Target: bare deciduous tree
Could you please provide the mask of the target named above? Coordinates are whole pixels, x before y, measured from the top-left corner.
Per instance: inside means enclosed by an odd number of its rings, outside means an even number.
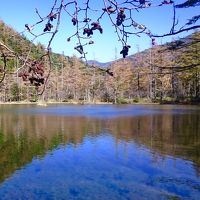
[[[51,50],[52,42],[60,30],[60,25],[62,18],[62,13],[67,14],[71,20],[71,26],[74,26],[74,33],[67,38],[67,41],[70,42],[72,38],[76,38],[76,43],[73,48],[79,53],[82,59],[86,60],[87,53],[85,50],[85,46],[94,44],[93,35],[97,33],[103,34],[104,32],[103,21],[106,15],[110,22],[110,27],[114,29],[115,34],[117,35],[118,39],[122,46],[120,53],[124,59],[129,54],[129,50],[131,47],[129,43],[129,38],[134,36],[138,37],[142,34],[146,34],[152,40],[152,45],[156,44],[155,38],[168,36],[172,35],[176,35],[183,32],[200,28],[199,19],[200,19],[200,15],[193,16],[179,28],[177,30],[178,21],[176,15],[176,10],[184,8],[191,9],[192,7],[200,5],[200,0],[187,0],[179,4],[171,0],[156,1],[157,3],[152,2],[148,0],[104,0],[98,1],[99,6],[98,9],[92,9],[92,0],[82,0],[84,1],[73,0],[69,1],[65,0],[53,0],[52,5],[48,13],[43,17],[37,9],[35,10],[39,20],[34,23],[36,24],[25,24],[25,30],[21,33],[27,32],[33,37],[31,41],[33,43],[38,38],[45,35],[50,35],[45,54],[36,60],[30,58],[30,53],[32,49],[30,43],[30,48],[26,55],[20,55],[10,49],[2,43],[0,43],[0,48],[16,55],[22,63],[21,67],[15,72],[25,80],[29,80],[31,84],[38,88],[43,87],[37,94],[43,94],[52,66]],[[165,6],[173,6],[173,11],[172,15],[173,17],[172,26],[168,33],[161,35],[154,33],[144,24],[138,23],[134,18],[135,13],[140,12],[140,10],[158,7],[162,7]],[[3,58],[4,66],[0,68],[0,69],[4,73],[6,65],[7,57],[3,54]],[[100,69],[106,72],[110,75],[113,76],[112,72],[108,70]],[[40,28],[41,32],[39,33],[35,31],[36,27]],[[3,74],[0,81],[3,81],[4,77]],[[45,71],[48,66],[49,70]]]

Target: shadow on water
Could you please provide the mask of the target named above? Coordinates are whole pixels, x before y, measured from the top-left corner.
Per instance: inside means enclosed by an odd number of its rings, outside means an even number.
[[[61,199],[103,199],[106,195],[112,199],[130,199],[139,197],[142,199],[148,199],[148,194],[153,194],[152,199],[160,197],[164,194],[163,199],[172,199],[187,198],[196,199],[200,192],[200,183],[198,180],[200,173],[200,110],[193,107],[189,110],[188,107],[167,106],[121,107],[112,107],[114,106],[100,107],[91,106],[89,107],[59,106],[42,109],[27,106],[27,108],[10,106],[12,107],[1,107],[0,121],[0,194],[19,188],[19,193],[10,193],[5,199],[16,195],[20,198],[29,198],[34,199],[38,198],[51,199],[59,198],[59,194],[56,193],[55,185],[59,184],[60,190],[68,188],[66,194],[62,193]],[[43,189],[40,191],[37,181],[32,180],[32,187],[27,189],[29,192],[24,196],[20,196],[20,186],[15,188],[14,185],[19,184],[27,184],[26,180],[23,176],[32,174],[33,178],[37,173],[41,173],[39,179]],[[51,178],[54,184],[45,182],[45,177]],[[21,179],[16,176],[23,170],[28,171],[20,176]],[[67,171],[68,169],[65,164],[73,170],[76,175]],[[91,190],[92,185],[99,189],[97,190]],[[53,174],[57,174],[57,178],[53,180]],[[34,173],[30,170],[34,167]],[[49,169],[53,170],[53,172],[47,171]],[[48,190],[52,192],[44,193]],[[64,176],[65,180],[61,181]],[[22,179],[23,183],[19,182]]]

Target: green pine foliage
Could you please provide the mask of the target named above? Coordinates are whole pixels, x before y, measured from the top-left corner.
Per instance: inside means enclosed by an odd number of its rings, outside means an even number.
[[[183,102],[200,102],[200,33],[198,31],[184,38],[162,45],[157,45],[149,49],[131,56],[110,63],[108,71],[113,73],[112,77],[104,70],[87,65],[82,61],[74,56],[70,57],[53,53],[51,57],[52,65],[51,74],[46,86],[46,89],[43,95],[43,99],[50,101],[75,102],[83,103],[88,102],[107,102],[118,103],[161,102],[161,103],[170,101]],[[31,85],[23,81],[13,73],[20,65],[13,56],[7,60],[6,72],[7,74],[3,83],[0,83],[0,101],[36,101],[38,98],[34,89]],[[37,45],[33,44],[27,39],[0,21],[0,40],[12,50],[21,56],[25,56],[31,47],[30,59],[36,60],[46,53],[43,45],[39,43]],[[1,56],[0,63],[0,70],[2,71],[4,63]],[[46,72],[48,72],[48,60]],[[0,79],[2,74],[0,71]]]
[[[186,8],[190,7],[199,6],[200,4],[200,0],[187,0],[187,1],[181,4],[176,5],[177,8]]]

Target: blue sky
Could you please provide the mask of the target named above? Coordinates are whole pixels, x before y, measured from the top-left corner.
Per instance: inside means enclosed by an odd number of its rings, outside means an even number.
[[[37,8],[41,16],[46,16],[50,11],[54,0],[36,0],[32,1],[28,0],[2,0],[0,8],[0,17],[5,23],[14,28],[17,32],[23,32],[25,24],[33,24],[39,20],[34,8]],[[96,44],[88,46],[84,49],[88,52],[87,59],[91,60],[95,59],[101,62],[107,62],[121,57],[120,52],[122,48],[122,44],[119,42],[114,29],[111,24],[108,17],[104,17],[101,22],[101,24],[104,29],[104,33],[95,32],[93,39]],[[143,9],[138,12],[136,11],[132,14],[135,21],[148,27],[153,32],[151,33],[161,34],[169,32],[172,24],[173,13],[172,6],[161,6],[163,7]],[[72,35],[76,31],[71,22],[71,19],[64,13],[62,16],[60,28],[58,33],[52,44],[52,50],[57,53],[61,53],[64,51],[65,55],[71,56],[74,55],[80,56],[74,49],[76,42],[75,38],[70,41],[72,42],[67,42],[67,38]],[[141,37],[133,36],[130,37],[128,43],[131,45],[130,54],[137,52],[137,49],[143,50],[150,47],[151,40],[144,33]],[[186,20],[191,18],[195,14],[199,14],[199,7],[195,7],[188,9],[178,9],[176,13],[179,21],[180,25]],[[103,7],[102,0],[90,0],[91,4],[90,3],[91,8],[100,10]],[[157,40],[158,44],[170,41],[175,38],[185,36],[192,32],[188,32],[174,37],[167,37]],[[47,46],[49,37],[43,36],[36,41]],[[101,12],[91,12],[91,17],[94,22],[97,19]],[[44,27],[45,23],[38,27],[38,31],[42,31]],[[184,2],[184,0],[175,0],[176,3]],[[86,2],[86,0],[78,0],[78,3]],[[155,0],[157,1],[151,1],[155,4],[162,1]],[[32,38],[27,35],[30,39]]]

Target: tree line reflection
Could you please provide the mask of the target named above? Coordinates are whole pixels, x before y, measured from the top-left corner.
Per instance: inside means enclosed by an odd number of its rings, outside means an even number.
[[[196,170],[197,174],[200,174],[200,127],[199,122],[200,116],[198,113],[178,115],[171,114],[161,115],[136,116],[132,117],[123,117],[104,119],[83,117],[77,116],[71,117],[51,116],[40,114],[41,115],[19,114],[10,112],[6,112],[0,114],[0,182],[2,182],[18,169],[31,162],[33,158],[37,157],[40,158],[44,157],[47,152],[52,151],[62,145],[70,144],[75,146],[83,143],[85,137],[97,137],[98,135],[106,133],[111,135],[116,140],[116,144],[122,141],[129,143],[134,142],[140,145],[143,145],[151,150],[155,157],[155,162],[157,155],[165,157],[167,155],[178,157],[192,161]]]

